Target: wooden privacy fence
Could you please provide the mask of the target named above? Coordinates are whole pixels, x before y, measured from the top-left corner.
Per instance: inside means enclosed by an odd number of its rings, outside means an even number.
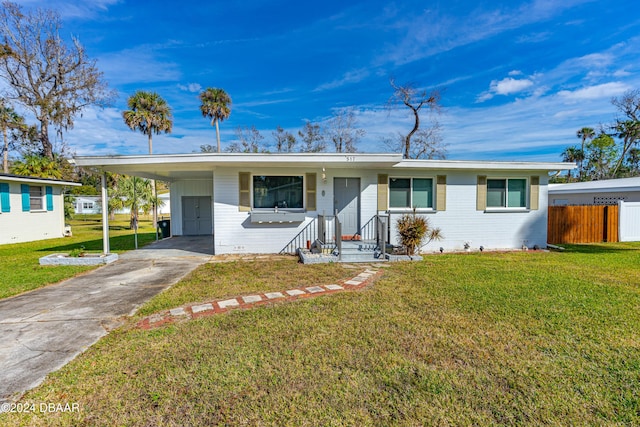
[[[615,205],[586,205],[584,206],[549,206],[548,211],[548,234],[547,241],[552,244],[569,243],[587,243],[618,242],[619,207]]]

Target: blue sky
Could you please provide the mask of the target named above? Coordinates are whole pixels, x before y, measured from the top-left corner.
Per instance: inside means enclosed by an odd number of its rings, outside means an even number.
[[[174,112],[173,134],[154,137],[154,153],[196,152],[202,144],[215,144],[215,131],[199,111],[198,92],[207,87],[224,88],[233,99],[231,118],[221,124],[222,147],[233,142],[235,127],[256,125],[268,144],[277,125],[295,133],[308,120],[322,123],[338,108],[353,107],[359,124],[367,132],[357,147],[362,152],[389,152],[382,139],[410,130],[412,122],[407,110],[385,108],[391,94],[390,77],[427,89],[441,89],[443,110],[440,119],[449,159],[558,161],[565,146],[578,143],[575,131],[584,126],[597,127],[616,118],[610,99],[630,89],[640,89],[640,10],[627,0],[451,1],[337,1],[309,2],[277,0],[212,1],[22,0],[24,7],[46,7],[58,10],[64,22],[63,33],[77,36],[119,96],[113,106],[105,109],[88,109],[64,139],[78,155],[109,154],[146,154],[146,138],[126,128],[121,117],[128,96],[138,90],[155,90],[168,101]]]

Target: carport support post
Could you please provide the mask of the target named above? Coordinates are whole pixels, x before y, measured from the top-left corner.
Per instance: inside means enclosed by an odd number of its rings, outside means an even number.
[[[103,252],[105,255],[110,253],[109,234],[109,219],[108,202],[107,181],[106,172],[103,172],[101,177],[102,213],[103,239]]]

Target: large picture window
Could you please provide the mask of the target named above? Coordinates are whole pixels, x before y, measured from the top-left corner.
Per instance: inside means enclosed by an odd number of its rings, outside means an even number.
[[[527,208],[527,183],[526,179],[487,179],[487,202],[486,206],[489,208]]]
[[[429,178],[389,178],[389,208],[407,208],[428,209],[433,208],[433,179]]]
[[[276,207],[285,209],[288,208],[303,208],[303,196],[304,192],[303,181],[303,176],[253,176],[253,202],[254,208],[270,208],[272,209]]]

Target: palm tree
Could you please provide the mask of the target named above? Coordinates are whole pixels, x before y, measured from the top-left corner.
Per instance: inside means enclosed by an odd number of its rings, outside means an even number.
[[[585,146],[586,140],[592,140],[595,136],[595,132],[593,128],[587,127],[583,127],[576,132],[576,136],[581,139],[581,152],[584,153],[585,151]],[[583,178],[583,168],[584,154],[582,158],[578,163],[579,173],[579,177],[581,181]]]
[[[584,159],[584,152],[580,148],[573,146],[566,148],[562,153],[562,158],[564,162],[575,163],[580,164]],[[569,169],[568,174],[568,182],[571,182],[571,172]]]
[[[4,145],[3,150],[3,170],[6,175],[9,171],[8,160],[9,140],[8,135],[8,130],[24,130],[26,127],[23,117],[18,114],[12,107],[6,104],[4,99],[0,99],[0,127],[2,131]]]
[[[211,125],[216,127],[217,145],[217,152],[221,153],[220,142],[219,127],[218,123],[227,119],[230,115],[231,111],[230,106],[233,103],[230,97],[223,89],[215,88],[208,88],[198,95],[202,103],[200,107],[203,117],[211,118]]]
[[[110,198],[117,201],[110,207],[114,209],[119,209],[125,207],[130,209],[130,229],[137,229],[138,221],[138,213],[141,209],[144,213],[148,213],[154,205],[154,201],[157,202],[153,195],[153,188],[151,180],[122,175],[118,177],[116,185],[110,193]]]
[[[171,109],[167,102],[155,92],[138,91],[128,99],[127,103],[130,110],[124,111],[122,115],[126,125],[132,130],[137,130],[148,136],[149,154],[152,154],[152,134],[171,133],[173,123]]]
[[[26,155],[23,160],[14,162],[11,169],[11,173],[18,175],[45,178],[62,179],[63,175],[60,163],[54,154],[54,159],[50,159],[49,157],[36,155]]]
[[[130,129],[139,131],[148,136],[149,154],[152,154],[152,134],[171,133],[173,123],[171,109],[167,102],[155,92],[138,91],[128,99],[127,103],[130,110],[124,111],[123,116],[125,123]],[[157,206],[154,206],[153,213],[153,226],[157,227]],[[155,181],[151,180],[151,185],[153,192],[154,199],[157,198]]]

